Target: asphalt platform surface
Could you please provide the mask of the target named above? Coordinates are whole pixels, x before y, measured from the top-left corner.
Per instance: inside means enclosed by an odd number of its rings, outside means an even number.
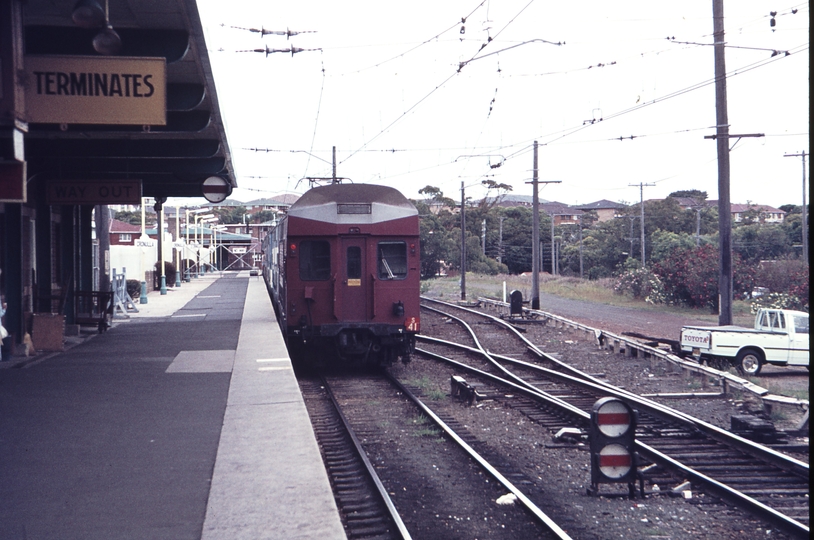
[[[264,465],[256,441],[222,442],[222,434],[241,431],[223,422],[233,401],[243,399],[244,385],[230,391],[241,339],[251,346],[255,338],[241,334],[241,322],[252,300],[271,312],[262,282],[244,272],[197,278],[163,296],[152,292],[139,311],[102,334],[85,334],[62,352],[10,359],[0,368],[0,539],[131,539],[170,540],[209,538],[332,538],[345,537],[332,521],[326,530],[310,529],[306,519],[296,522],[285,500],[275,501],[275,497],[293,498],[292,487],[309,485],[298,478],[284,480],[291,483],[279,486],[282,475],[272,464]],[[259,391],[267,392],[271,381],[283,381],[285,392],[297,392],[289,366],[280,373],[259,374],[252,349],[248,349],[244,379],[263,378]],[[249,408],[233,408],[241,422],[257,425],[271,415],[251,403]],[[278,351],[264,351],[287,362],[283,341],[272,333],[273,321],[259,321],[256,332],[271,335]],[[316,464],[312,455],[305,464],[284,464],[287,469],[314,467],[317,487],[328,487],[317,451]],[[285,407],[298,409],[298,395],[286,396]],[[307,491],[301,494],[304,500],[330,498],[330,490],[315,497]],[[261,436],[272,437],[279,426],[263,426]],[[298,422],[297,432],[311,433],[307,420]],[[216,502],[209,501],[215,482],[220,486]],[[274,400],[262,394],[257,399],[267,406]],[[325,499],[330,518],[337,512]],[[241,492],[251,493],[249,500],[241,501]],[[224,460],[216,465],[219,448]],[[276,507],[280,517],[270,517]],[[259,497],[266,506],[256,506]]]

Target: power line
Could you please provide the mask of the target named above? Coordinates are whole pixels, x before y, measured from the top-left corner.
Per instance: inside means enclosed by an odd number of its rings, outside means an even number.
[[[236,26],[230,26],[231,28],[236,29],[248,31],[254,33],[259,33],[263,37],[267,35],[285,35],[287,40],[292,36],[309,33],[316,33],[316,31],[306,30],[308,31],[291,31],[288,27],[285,31],[273,30],[267,30],[262,27],[260,29],[252,28],[248,28]],[[225,27],[225,24],[221,24],[221,27]]]

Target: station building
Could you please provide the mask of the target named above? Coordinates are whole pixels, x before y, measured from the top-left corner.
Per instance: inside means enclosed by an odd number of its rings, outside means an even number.
[[[159,209],[168,197],[201,197],[206,191],[225,198],[236,184],[196,0],[0,0],[0,271],[0,292],[8,307],[2,323],[10,334],[5,346],[19,344],[36,314],[59,312],[67,325],[73,323],[75,294],[110,286],[109,235],[94,238],[93,230],[109,231],[109,212],[93,211],[104,205],[139,205],[143,197],[154,198]]]

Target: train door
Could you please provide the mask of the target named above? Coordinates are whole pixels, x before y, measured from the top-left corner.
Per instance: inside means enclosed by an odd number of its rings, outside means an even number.
[[[366,321],[367,299],[367,294],[369,290],[368,277],[366,266],[366,258],[365,239],[360,237],[343,238],[341,245],[344,267],[341,271],[342,277],[339,284],[340,290],[340,320],[347,321]]]

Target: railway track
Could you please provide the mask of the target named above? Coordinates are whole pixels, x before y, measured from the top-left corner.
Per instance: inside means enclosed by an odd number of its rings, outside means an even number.
[[[424,353],[468,371],[481,383],[525,393],[527,397],[523,406],[531,409],[525,412],[548,424],[552,430],[570,426],[587,429],[590,407],[600,397],[612,395],[624,400],[640,412],[637,434],[637,449],[652,465],[646,469],[650,482],[665,481],[665,474],[686,479],[795,535],[808,537],[809,528],[808,464],[742,438],[688,415],[604,382],[598,378],[576,370],[524,340],[520,332],[496,318],[457,306],[435,302],[444,309],[422,306],[444,318],[447,327],[454,320],[460,329],[469,325],[469,331],[451,331],[463,345],[422,336],[421,340],[432,350],[419,349]],[[487,350],[500,350],[502,354],[488,354]],[[478,326],[479,333],[470,330],[472,326]]]
[[[321,450],[328,475],[332,484],[339,511],[349,539],[375,538],[380,539],[407,539],[411,537],[354,432],[349,425],[329,388],[321,378],[300,378],[299,383]]]
[[[410,388],[391,376],[329,376],[321,380],[301,379],[301,386],[336,494],[341,513],[347,517],[348,538],[410,538],[410,528],[417,537],[443,537],[458,534],[495,538],[530,537],[565,539],[572,538],[540,509],[515,483],[528,481],[497,455],[485,456],[475,448],[477,440],[452,418],[435,412],[414,395]],[[431,433],[434,441],[428,450],[421,440],[408,439],[409,446],[400,445],[395,456],[385,448],[393,445],[394,432],[406,432],[402,423],[412,418],[421,434]],[[440,514],[454,512],[458,523],[467,522],[458,531],[437,523]],[[437,494],[429,501],[399,492],[415,491],[414,477],[422,489]],[[501,497],[516,501],[508,510],[494,516],[494,500]],[[509,520],[510,524],[483,525],[477,521],[495,519]],[[434,479],[440,475],[443,493],[434,488]],[[394,407],[399,410],[398,418],[387,414]],[[398,516],[397,506],[401,506],[404,522]],[[410,400],[411,414],[406,408],[406,398]],[[357,480],[359,476],[370,477],[368,481]],[[450,444],[457,448],[454,453],[446,446]],[[431,470],[420,470],[429,462]],[[374,497],[385,502],[373,504]],[[414,509],[422,507],[423,517]],[[382,471],[386,476],[381,480],[377,479]],[[484,482],[484,473],[492,479]],[[465,528],[472,522],[475,529]],[[459,514],[470,512],[465,518]]]

